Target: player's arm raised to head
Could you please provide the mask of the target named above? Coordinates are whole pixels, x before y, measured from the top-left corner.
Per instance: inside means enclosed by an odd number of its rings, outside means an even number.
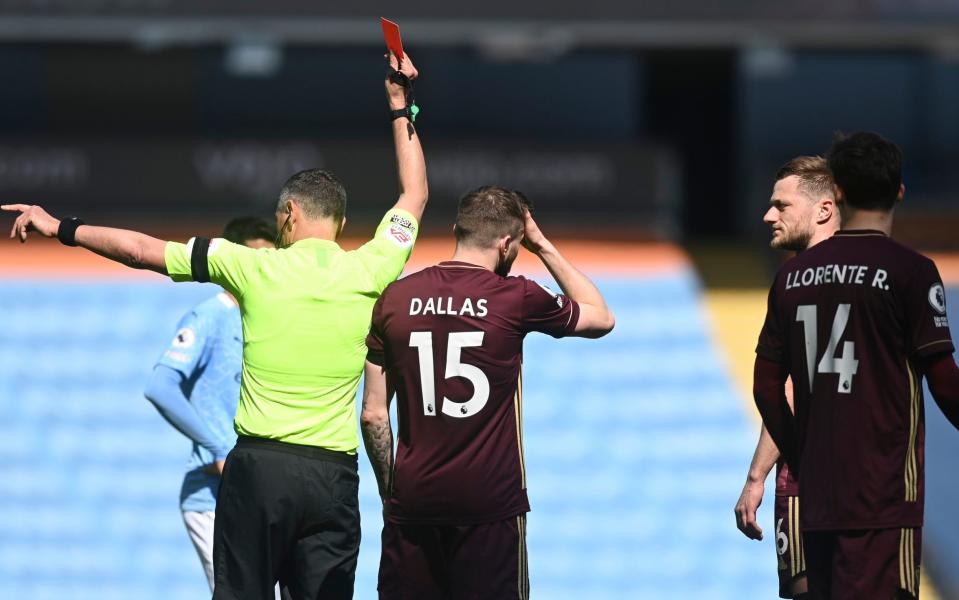
[[[418,134],[413,123],[406,116],[392,120],[392,126],[397,165],[400,194],[395,206],[412,214],[417,221],[421,220],[428,198],[428,189],[425,160]],[[404,109],[407,105],[406,88],[387,77],[385,83],[389,104],[391,111]],[[418,73],[407,53],[399,70],[413,82],[417,77]],[[391,52],[388,57],[392,68],[398,67],[396,58]]]
[[[389,388],[385,371],[383,367],[367,360],[365,364],[364,377],[364,388],[361,417],[361,429],[366,450],[377,481],[380,497],[385,502],[389,495],[390,479],[393,463],[393,438],[389,414],[389,404],[392,394]]]
[[[597,338],[604,336],[612,330],[615,324],[615,319],[602,294],[589,278],[573,266],[542,233],[529,211],[526,211],[525,224],[524,246],[540,259],[561,288],[564,294],[579,305],[579,317],[573,335],[578,337]]]
[[[81,225],[75,229],[74,238],[76,244],[116,262],[138,269],[148,269],[167,275],[164,253],[166,242],[138,232],[128,230],[87,225]],[[29,232],[35,232],[45,237],[56,237],[62,221],[52,216],[39,206],[20,204],[0,205],[3,211],[19,212],[9,236],[26,243]]]

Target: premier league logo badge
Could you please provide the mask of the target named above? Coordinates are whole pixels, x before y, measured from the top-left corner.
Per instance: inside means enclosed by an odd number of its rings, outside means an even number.
[[[936,311],[942,315],[946,313],[945,295],[943,286],[938,283],[930,287],[928,294],[928,300],[930,304]]]

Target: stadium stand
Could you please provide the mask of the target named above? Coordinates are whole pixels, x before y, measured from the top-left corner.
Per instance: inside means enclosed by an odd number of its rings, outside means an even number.
[[[754,441],[754,430],[711,337],[697,277],[688,265],[633,275],[613,274],[598,279],[619,321],[613,335],[581,348],[582,340],[555,341],[538,335],[527,338],[525,369],[526,458],[533,512],[528,523],[532,588],[543,598],[713,598],[772,597],[775,587],[770,536],[761,544],[746,542],[735,529],[731,512]],[[146,279],[41,280],[19,277],[2,280],[0,306],[7,324],[0,333],[0,410],[8,433],[0,438],[0,507],[6,516],[0,523],[0,598],[198,598],[206,595],[205,583],[180,520],[176,499],[189,444],[162,421],[142,395],[143,382],[183,310],[215,291],[210,286],[180,285]],[[374,598],[380,524],[374,480],[364,457],[360,458],[364,537],[357,577],[357,599]]]

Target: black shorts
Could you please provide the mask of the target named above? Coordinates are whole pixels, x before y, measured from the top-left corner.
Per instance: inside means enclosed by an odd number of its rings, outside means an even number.
[[[788,599],[793,597],[793,584],[806,575],[806,567],[799,522],[799,498],[795,496],[775,496],[774,510],[775,534],[779,583],[779,597]]]
[[[378,590],[380,598],[386,600],[486,600],[529,599],[526,539],[526,514],[497,522],[469,525],[435,525],[386,523],[383,528]]]
[[[890,529],[804,532],[804,536],[809,590],[811,598],[825,600],[850,600],[867,599],[886,600],[913,599],[919,597],[921,546],[921,528],[892,528]]]
[[[277,581],[295,598],[351,599],[360,540],[360,522],[358,504],[358,480],[356,456],[317,448],[242,436],[227,459],[219,491],[214,526],[214,600],[261,600],[274,597],[274,586]]]

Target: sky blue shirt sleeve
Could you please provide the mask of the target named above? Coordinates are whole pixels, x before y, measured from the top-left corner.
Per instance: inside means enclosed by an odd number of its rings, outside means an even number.
[[[232,444],[220,439],[203,420],[183,391],[183,382],[192,378],[197,370],[203,368],[208,360],[207,352],[208,344],[215,335],[215,323],[192,310],[184,316],[177,325],[177,330],[169,346],[158,362],[145,391],[146,397],[153,403],[164,418],[179,431],[213,454],[217,460],[224,459]]]
[[[207,346],[208,338],[213,334],[210,323],[192,310],[184,316],[178,323],[176,332],[169,346],[163,354],[157,364],[169,367],[181,373],[186,379],[190,379],[196,370],[202,367],[206,359],[205,352]]]
[[[216,460],[224,460],[231,449],[231,445],[218,438],[201,418],[192,404],[183,393],[182,385],[184,377],[181,372],[162,364],[157,364],[144,392],[147,399],[151,401],[166,421],[186,436],[213,454]]]

